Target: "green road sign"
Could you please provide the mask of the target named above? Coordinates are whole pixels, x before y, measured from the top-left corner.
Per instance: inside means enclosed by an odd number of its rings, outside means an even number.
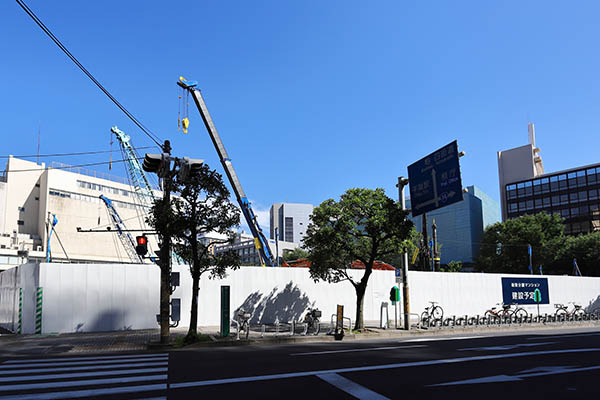
[[[534,291],[534,300],[536,303],[540,303],[542,300],[541,292],[540,290],[536,288]]]

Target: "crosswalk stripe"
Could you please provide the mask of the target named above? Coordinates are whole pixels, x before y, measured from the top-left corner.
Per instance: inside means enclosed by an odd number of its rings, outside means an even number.
[[[154,353],[152,354],[135,354],[123,355],[101,356],[71,357],[36,359],[10,360],[4,362],[3,364],[20,364],[32,362],[42,362],[65,361],[76,361],[91,360],[114,359],[141,358],[166,357],[170,354],[166,353]]]
[[[87,365],[110,364],[117,365],[120,363],[153,361],[167,361],[169,357],[155,357],[153,358],[134,358],[126,360],[121,359],[117,360],[101,360],[95,361],[91,360],[85,361],[76,361],[72,362],[68,361],[64,362],[44,363],[13,364],[9,365],[0,365],[0,370],[13,369],[29,367],[44,367],[78,365]]]
[[[94,396],[98,396],[120,394],[137,392],[161,390],[167,390],[167,383],[163,384],[143,385],[118,387],[112,388],[90,389],[61,392],[55,392],[31,394],[0,396],[0,400],[49,400],[69,398],[78,398]]]
[[[14,370],[0,371],[0,375],[12,375],[26,373],[48,372],[50,371],[54,372],[69,371],[88,370],[93,369],[111,369],[115,368],[115,365],[100,365],[96,366],[92,365],[87,366],[56,368],[49,369],[45,368]],[[116,366],[118,367],[152,367],[167,366],[169,361],[160,361],[162,362],[140,363],[136,363],[121,365]]]
[[[79,378],[97,376],[122,375],[148,373],[167,372],[168,368],[146,368],[138,369],[118,370],[116,371],[112,370],[108,371],[92,372],[54,374],[34,375],[24,376],[15,376],[0,378],[0,382],[14,382],[40,380],[60,379],[71,378]]]
[[[164,380],[168,377],[167,373],[162,375],[152,375],[129,377],[125,377],[107,378],[70,381],[46,382],[40,383],[26,384],[4,385],[0,386],[0,392],[19,390],[26,390],[56,388],[83,386],[92,385],[113,384],[117,384],[139,382],[143,382],[155,380]]]

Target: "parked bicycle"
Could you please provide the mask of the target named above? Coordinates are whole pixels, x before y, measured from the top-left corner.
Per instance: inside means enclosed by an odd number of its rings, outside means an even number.
[[[320,318],[322,314],[318,308],[313,309],[309,308],[304,318],[304,322],[306,325],[305,335],[312,331],[313,335],[318,335],[320,331]]]
[[[249,323],[251,316],[251,314],[247,312],[240,308],[238,311],[236,321],[237,319],[238,325],[238,332],[244,332],[245,339],[248,339],[249,335],[250,328]]]
[[[430,300],[431,306],[426,308],[424,312],[421,315],[421,324],[425,326],[430,325],[434,325],[439,322],[441,324],[443,317],[443,310],[441,306],[435,304],[439,303]]]
[[[569,311],[568,306],[559,303],[554,305],[556,309],[555,316],[556,320],[561,322],[571,318],[571,317],[575,320],[583,320],[585,313],[581,305],[577,304],[574,302],[570,302],[567,304],[572,304],[573,308]]]
[[[513,314],[512,306],[511,304],[497,303],[497,305],[501,306],[501,308],[495,307],[493,307],[484,313],[484,317],[488,318],[492,317],[503,318],[509,317]]]
[[[500,303],[496,303],[502,307],[502,309],[500,309],[493,307],[484,314],[484,317],[488,318],[492,318],[496,317],[501,319],[522,320],[527,318],[529,314],[524,308],[520,307],[515,303],[508,304]]]

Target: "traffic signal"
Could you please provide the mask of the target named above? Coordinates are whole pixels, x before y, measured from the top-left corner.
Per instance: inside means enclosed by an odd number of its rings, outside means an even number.
[[[179,165],[179,169],[178,176],[180,180],[184,182],[198,175],[204,161],[200,159],[194,159],[186,157],[183,157],[183,159],[180,159],[178,163]]]
[[[143,163],[143,167],[144,171],[148,172],[155,173],[160,177],[165,177],[170,169],[170,156],[166,153],[156,154],[146,153]]]
[[[395,302],[401,301],[400,300],[400,291],[398,287],[396,286],[395,286],[391,288],[390,293],[390,301]]]
[[[137,236],[136,239],[137,246],[136,247],[136,253],[140,256],[146,256],[148,250],[147,246],[148,242],[147,236],[143,235],[141,236]]]

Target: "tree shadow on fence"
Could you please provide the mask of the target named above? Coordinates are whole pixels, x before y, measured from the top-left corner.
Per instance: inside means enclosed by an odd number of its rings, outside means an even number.
[[[238,308],[234,310],[233,318],[236,318],[238,311],[242,309],[252,315],[250,322],[252,324],[272,324],[278,321],[283,323],[301,319],[304,312],[311,303],[309,297],[290,281],[280,292],[276,286],[267,296],[257,291],[250,294]]]

